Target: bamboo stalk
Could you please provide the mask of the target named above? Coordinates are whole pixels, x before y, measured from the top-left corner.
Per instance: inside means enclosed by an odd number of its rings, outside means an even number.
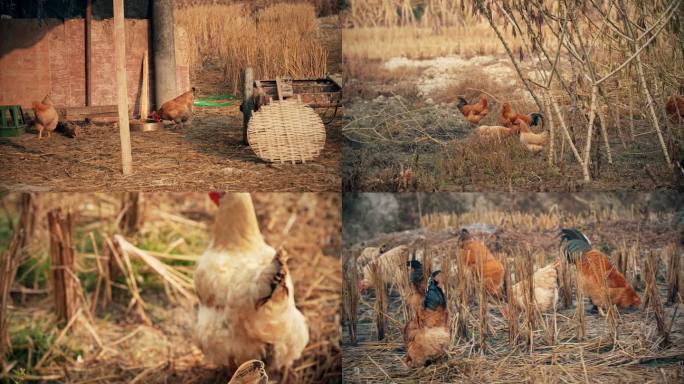
[[[374,308],[378,341],[385,339],[385,334],[387,327],[387,321],[386,317],[388,306],[387,294],[384,280],[382,272],[380,268],[375,262],[370,265],[371,277],[373,281],[376,299]]]
[[[487,319],[488,311],[488,296],[485,288],[484,279],[484,257],[478,257],[478,278],[479,316],[479,336],[478,340],[480,353],[485,354],[487,351],[486,337],[489,332]]]
[[[679,299],[681,290],[681,275],[682,271],[681,264],[681,255],[678,251],[677,247],[673,245],[666,248],[666,252],[669,253],[668,262],[668,274],[667,278],[668,286],[667,303],[672,304],[677,303]]]
[[[671,328],[666,325],[664,310],[657,285],[657,276],[658,263],[653,252],[650,252],[646,260],[645,272],[646,284],[645,297],[643,305],[645,309],[648,305],[653,311],[656,322],[656,327],[658,334],[661,339],[659,345],[662,347],[666,347],[670,345],[669,337]]]
[[[356,264],[356,255],[352,255],[349,259],[344,268],[343,291],[343,297],[344,313],[347,323],[352,346],[357,344],[357,340],[358,307],[359,297],[357,288],[358,284],[358,270]]]
[[[520,329],[518,308],[515,303],[515,299],[512,288],[513,284],[513,266],[511,262],[507,262],[503,265],[505,266],[505,283],[508,289],[507,290],[508,327],[509,333],[509,344],[512,349],[516,347],[519,336]]]
[[[582,284],[580,281],[581,277],[579,271],[575,270],[575,281],[577,281],[576,288],[576,320],[577,324],[576,329],[576,336],[579,341],[583,341],[586,335],[585,318],[584,295],[583,293]]]

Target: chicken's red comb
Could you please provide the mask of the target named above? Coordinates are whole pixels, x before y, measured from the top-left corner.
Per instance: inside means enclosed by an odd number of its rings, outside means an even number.
[[[225,194],[225,192],[209,192],[209,197],[218,207],[220,204],[220,200]]]

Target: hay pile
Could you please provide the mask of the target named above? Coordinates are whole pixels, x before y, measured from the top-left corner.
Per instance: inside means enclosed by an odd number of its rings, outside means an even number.
[[[227,5],[206,5],[174,9],[174,21],[188,32],[189,40],[194,42],[189,53],[190,66],[194,72],[199,72],[208,60],[215,60],[223,70],[224,81],[232,87],[233,92],[237,92],[241,84],[242,72],[246,67],[254,68],[255,79],[271,79],[277,76],[289,76],[295,78],[307,78],[321,76],[327,74],[327,60],[328,52],[322,44],[314,5],[303,3],[290,4],[282,3],[271,5],[254,12],[247,2]]]
[[[226,373],[204,362],[202,354],[193,342],[193,331],[196,315],[194,294],[186,299],[175,283],[192,292],[191,281],[194,261],[207,246],[210,226],[215,209],[204,193],[170,193],[165,194],[143,194],[143,224],[139,231],[126,239],[163,265],[163,273],[153,269],[153,262],[147,262],[133,253],[129,253],[137,293],[123,276],[112,278],[112,301],[105,307],[103,289],[96,310],[92,308],[97,274],[95,260],[103,255],[102,241],[114,231],[121,217],[120,200],[123,194],[38,194],[40,202],[39,216],[55,207],[72,210],[76,215],[76,269],[87,306],[82,306],[72,321],[59,323],[53,313],[52,294],[45,280],[48,271],[42,267],[47,255],[46,231],[40,224],[30,248],[30,262],[20,269],[13,291],[13,303],[10,308],[10,334],[14,350],[7,360],[13,362],[8,375],[13,380],[88,382],[93,383],[226,383]],[[341,276],[339,260],[340,244],[340,200],[337,194],[274,194],[260,193],[253,196],[261,229],[270,244],[283,244],[289,255],[297,305],[307,318],[310,330],[310,341],[302,358],[295,362],[293,369],[302,383],[326,382],[339,379],[341,370],[339,318]],[[18,195],[10,195],[3,198],[9,217],[14,219],[17,213],[11,208]],[[132,300],[137,294],[140,298],[142,310]],[[0,214],[0,223],[5,225],[8,217]],[[35,284],[25,285],[30,280]]]

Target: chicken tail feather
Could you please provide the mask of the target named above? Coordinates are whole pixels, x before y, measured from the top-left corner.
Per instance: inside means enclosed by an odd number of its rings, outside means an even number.
[[[542,114],[540,113],[535,112],[530,114],[531,119],[531,123],[530,126],[537,126],[541,120],[541,126],[543,129],[544,123],[544,118]]]
[[[424,308],[428,309],[435,310],[439,308],[446,308],[446,299],[443,290],[439,286],[435,278],[436,278],[440,271],[434,271],[429,280],[428,285],[423,303]]]
[[[561,239],[561,243],[565,242],[565,249],[564,247],[565,254],[569,262],[574,262],[574,255],[583,253],[591,250],[591,246],[590,242],[586,236],[579,230],[575,228],[562,228],[560,235]]]
[[[287,276],[289,272],[287,266],[287,258],[284,250],[279,250],[273,259],[272,265],[274,273],[271,279],[270,288],[270,292],[264,297],[257,302],[257,308],[272,300],[277,301],[284,299],[287,299],[289,292],[287,285]]]

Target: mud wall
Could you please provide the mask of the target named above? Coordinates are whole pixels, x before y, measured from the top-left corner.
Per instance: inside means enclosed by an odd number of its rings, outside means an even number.
[[[34,19],[1,19],[0,24],[0,105],[17,104],[29,109],[32,100],[40,100],[49,93],[57,106],[85,106],[86,95],[85,82],[85,32],[83,19],[72,19],[64,20],[48,19],[40,23]],[[115,59],[113,45],[113,24],[111,19],[92,21],[92,76],[93,82],[92,97],[93,105],[114,105],[116,101]],[[142,63],[144,51],[149,51],[149,33],[148,20],[126,19],[126,54],[129,110],[134,115],[138,114],[142,82]],[[177,85],[180,93],[190,88],[188,61],[177,60]],[[148,59],[150,78],[150,105],[154,105],[152,60]],[[187,49],[187,41],[177,43],[177,49]],[[180,31],[176,31],[176,41],[186,35]]]

